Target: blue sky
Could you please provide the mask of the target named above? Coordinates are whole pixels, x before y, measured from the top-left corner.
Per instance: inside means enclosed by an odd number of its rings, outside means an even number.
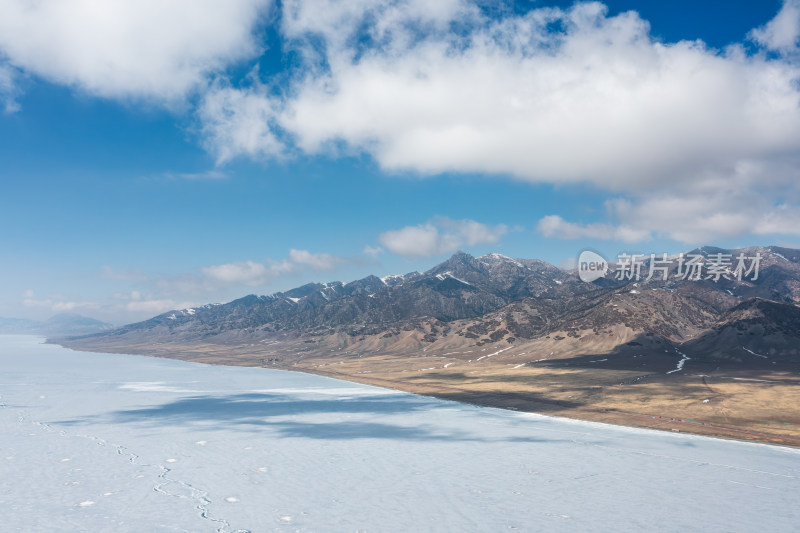
[[[345,280],[426,269],[460,249],[476,255],[491,252],[563,263],[587,246],[614,257],[619,251],[675,252],[703,244],[738,246],[777,244],[800,247],[800,49],[800,1],[728,2],[511,2],[335,1],[121,1],[112,3],[0,0],[0,245],[3,251],[0,316],[46,317],[67,310],[118,323],[142,319],[170,309],[232,299],[250,293],[270,293],[313,281]]]

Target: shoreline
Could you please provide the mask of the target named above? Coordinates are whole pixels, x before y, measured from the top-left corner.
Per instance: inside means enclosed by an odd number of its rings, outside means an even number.
[[[758,424],[746,418],[729,417],[728,424],[724,420],[704,419],[691,412],[692,417],[682,416],[683,389],[695,393],[696,383],[688,376],[672,375],[668,381],[675,389],[673,402],[654,408],[639,408],[635,398],[619,404],[609,403],[605,395],[590,397],[594,401],[578,402],[567,398],[571,389],[548,390],[546,386],[534,390],[521,388],[513,381],[502,381],[503,375],[491,382],[491,375],[505,369],[496,365],[487,367],[483,375],[476,377],[456,373],[412,374],[406,369],[397,370],[397,365],[409,366],[409,358],[365,357],[355,361],[331,363],[329,359],[311,358],[279,363],[266,363],[259,353],[239,347],[197,344],[144,346],[94,346],[53,338],[45,342],[77,351],[137,355],[224,366],[241,366],[285,370],[328,377],[473,405],[497,408],[511,411],[638,428],[800,448],[800,424],[794,423],[778,426],[783,432],[762,431]],[[739,395],[746,395],[750,392],[762,394],[764,390],[773,390],[774,384],[736,382],[730,386],[744,391]],[[565,373],[558,384],[578,390],[587,388],[587,382],[570,383],[570,373]],[[648,395],[656,384],[640,384],[640,395]],[[800,413],[787,413],[788,418],[800,420]],[[614,389],[593,384],[590,389]],[[336,365],[336,370],[322,368]],[[539,376],[532,373],[532,383]],[[800,386],[796,390],[800,399]],[[800,381],[786,384],[798,385]]]
[[[535,414],[545,416],[628,427],[689,434],[724,439],[800,448],[800,437],[796,437],[715,425],[689,420],[621,411],[587,407],[573,408],[568,411],[557,414],[547,413],[540,410],[521,410],[507,405],[502,402],[481,401],[478,394],[474,401],[463,399],[454,400],[448,396],[448,390],[438,394],[434,392],[420,392],[406,383],[378,378],[362,378],[340,373],[308,370],[301,370],[294,368],[275,368],[281,370],[290,370],[324,376],[362,384],[367,384],[415,394],[454,401],[466,404],[502,409],[514,412]],[[464,392],[464,390],[449,386],[452,392]],[[631,419],[639,419],[641,423],[634,423]],[[558,403],[537,400],[542,403]],[[630,420],[625,424],[623,420]]]

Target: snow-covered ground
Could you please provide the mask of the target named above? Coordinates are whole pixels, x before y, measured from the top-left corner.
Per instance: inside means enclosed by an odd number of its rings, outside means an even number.
[[[315,376],[263,369],[210,366],[143,357],[81,353],[41,343],[36,337],[0,337],[0,518],[2,531],[46,532],[67,531],[182,531],[457,532],[540,531],[796,531],[800,520],[800,450],[563,420],[463,405]]]

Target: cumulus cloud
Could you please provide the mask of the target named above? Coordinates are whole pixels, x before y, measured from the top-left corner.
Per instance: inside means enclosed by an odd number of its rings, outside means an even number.
[[[754,29],[750,34],[750,37],[764,46],[770,49],[785,52],[795,52],[800,38],[800,0],[786,0],[776,17],[762,27]]]
[[[211,0],[117,0],[113,2],[44,0],[33,2],[22,0],[0,1],[0,50],[14,66],[57,83],[78,87],[93,94],[105,97],[131,97],[170,103],[182,100],[186,94],[204,83],[208,76],[234,62],[254,57],[262,49],[254,33],[257,22],[271,4],[270,0],[233,0],[222,2]]]
[[[291,249],[289,255],[289,260],[297,264],[308,266],[316,270],[332,270],[342,263],[347,262],[344,258],[324,253],[312,253],[306,250],[301,250]]]
[[[616,226],[603,223],[581,224],[565,221],[560,215],[550,215],[542,218],[537,225],[537,229],[543,236],[565,239],[587,238],[609,240],[607,239],[620,240],[626,242],[637,242],[649,239],[651,235],[650,231],[623,225]]]
[[[334,154],[343,151],[370,154],[384,170],[433,174],[445,172],[484,173],[537,183],[588,184],[617,196],[620,203],[610,220],[586,225],[554,217],[540,221],[540,231],[554,237],[611,237],[630,242],[659,234],[683,240],[776,231],[794,233],[792,212],[799,211],[797,169],[800,162],[800,0],[785,0],[777,16],[748,35],[753,49],[738,43],[717,51],[698,41],[665,42],[652,36],[648,22],[632,11],[612,16],[601,2],[578,3],[567,9],[545,7],[490,18],[471,0],[288,0],[281,2],[277,28],[284,51],[296,52],[297,60],[280,80],[260,81],[257,69],[238,84],[225,79],[226,68],[259,55],[264,50],[257,29],[272,6],[271,0],[122,0],[111,3],[8,0],[0,4],[0,105],[14,112],[17,77],[30,74],[109,98],[139,98],[170,104],[198,91],[196,114],[202,144],[221,166],[235,158],[283,158],[290,154]],[[387,251],[420,257],[451,249],[459,232],[430,223],[385,233]],[[666,221],[649,222],[620,217],[640,215],[656,221],[660,215],[649,210],[667,201],[688,217],[664,229]],[[207,272],[207,281],[229,276],[255,281],[270,276],[241,266]],[[711,191],[719,201],[703,202]],[[203,177],[222,176],[215,170]]]
[[[475,18],[479,13],[477,6],[471,2],[463,0],[440,0],[436,2],[424,0],[353,0],[346,2],[335,0],[288,0],[283,2],[281,28],[282,34],[311,57],[319,53],[327,54],[327,58],[338,59],[339,54],[348,53],[351,57],[356,54],[353,37],[361,31],[361,36],[382,47],[400,48],[409,46],[421,32],[445,33],[454,20],[466,21]],[[325,50],[321,51],[308,36],[324,40]]]
[[[702,194],[688,195],[677,192],[640,195],[633,199],[617,198],[605,202],[610,218],[618,223],[602,223],[580,224],[567,221],[557,215],[548,215],[538,221],[537,230],[546,237],[566,239],[586,238],[616,240],[626,242],[643,242],[658,236],[689,244],[702,244],[721,238],[730,238],[745,234],[760,235],[800,235],[800,210],[796,207],[797,199],[792,203],[772,199],[769,195],[760,195],[749,190],[737,190],[710,190]]]
[[[257,286],[266,285],[279,276],[295,272],[304,267],[309,267],[315,270],[334,270],[337,266],[347,263],[349,259],[325,253],[313,253],[306,250],[290,249],[289,257],[279,261],[271,260],[264,262],[247,261],[207,266],[200,269],[202,275],[200,279],[186,275],[170,282],[173,287],[181,283],[185,284],[188,289],[196,291],[199,287],[204,287],[208,290],[212,290],[220,285],[234,285]]]
[[[398,230],[391,230],[381,234],[379,240],[383,246],[393,253],[409,257],[426,257],[444,253],[451,248],[454,250],[458,248],[458,242],[450,242],[441,236],[438,229],[431,224],[408,226]]]
[[[371,154],[382,168],[432,174],[444,172],[484,173],[540,183],[589,183],[601,190],[611,191],[645,210],[654,192],[691,201],[711,189],[736,187],[772,206],[797,187],[796,166],[800,145],[800,63],[796,49],[800,32],[800,0],[786,0],[776,18],[749,34],[756,51],[737,43],[719,51],[699,41],[664,42],[652,36],[648,22],[632,11],[608,17],[607,8],[599,2],[578,3],[568,9],[541,8],[497,18],[485,17],[472,1],[454,0],[444,2],[295,0],[284,2],[280,29],[287,47],[299,52],[304,63],[280,97],[264,87],[223,88],[224,127],[207,130],[208,145],[221,163],[237,155],[260,156],[297,150],[308,154],[335,153],[343,149]],[[630,242],[658,233],[689,237],[684,230],[640,229],[632,222],[582,226],[551,218],[540,228],[554,235],[608,235]],[[428,250],[447,249],[430,225],[420,225],[389,235],[404,254],[428,255]],[[722,202],[717,213],[703,212],[694,225],[708,224],[710,238],[728,235],[734,227],[783,228],[783,223],[772,224],[749,217],[746,224],[725,214]],[[260,116],[257,125],[236,117]]]
[[[236,89],[218,81],[205,95],[198,109],[198,116],[201,123],[201,135],[205,148],[216,157],[217,164],[222,164],[238,156],[247,156],[253,158],[259,158],[268,156],[279,157],[285,152],[286,148],[275,132],[275,124],[280,105],[275,98],[259,93],[255,88]]]
[[[800,210],[786,203],[778,203],[766,197],[751,194],[747,191],[719,191],[696,196],[687,197],[679,194],[659,195],[649,195],[632,201],[623,199],[608,202],[616,219],[632,221],[638,227],[654,234],[682,242],[697,244],[711,241],[718,238],[728,238],[746,234],[764,235],[771,234],[800,235]]]
[[[276,262],[267,264],[250,261],[208,266],[201,268],[202,274],[211,280],[225,284],[255,286],[267,284],[274,276],[292,270],[292,265],[287,262]]]
[[[504,225],[488,226],[472,220],[454,220],[447,218],[441,217],[423,224],[383,232],[379,237],[380,244],[388,250],[393,253],[407,257],[429,257],[453,252],[464,246],[472,246],[480,244],[495,244],[509,229]]]
[[[707,48],[702,42],[663,43],[651,37],[648,24],[633,11],[609,17],[602,3],[584,3],[567,10],[543,8],[497,20],[484,19],[466,2],[449,2],[439,9],[420,9],[416,2],[373,2],[369,5],[323,2],[285,2],[282,30],[310,59],[305,75],[300,75],[280,106],[264,91],[227,89],[226,102],[246,116],[249,107],[269,109],[262,123],[285,132],[307,153],[320,153],[343,145],[372,154],[384,168],[434,173],[452,171],[507,174],[533,182],[591,182],[610,189],[644,189],[670,182],[692,182],[706,169],[726,170],[744,159],[768,157],[800,147],[800,100],[794,81],[800,73],[796,64],[745,53],[741,45],[722,51]],[[278,146],[269,140],[256,150],[251,140],[270,137],[267,133],[246,134],[254,128],[247,124],[234,128],[243,134],[225,136],[229,153],[268,152]],[[466,34],[448,31],[446,22],[461,22],[472,30]],[[241,105],[228,93],[242,91]],[[373,44],[357,47],[352,43],[366,41]],[[325,47],[312,45],[323,38]]]
[[[262,283],[266,280],[267,268],[262,264],[250,261],[208,266],[201,269],[204,275],[216,280],[226,283],[253,285],[257,285]]]

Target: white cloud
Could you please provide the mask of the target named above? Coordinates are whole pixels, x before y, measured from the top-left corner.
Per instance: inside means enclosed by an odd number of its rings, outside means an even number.
[[[769,234],[800,235],[800,210],[783,203],[777,204],[765,197],[743,190],[739,191],[719,191],[688,197],[677,193],[666,195],[649,195],[632,201],[620,200],[609,203],[616,219],[630,221],[638,227],[677,241],[695,244],[705,243],[721,238],[729,238],[745,234],[765,235]]]
[[[421,225],[404,227],[403,229],[386,231],[379,236],[379,241],[382,246],[393,253],[407,257],[429,257],[453,252],[464,246],[472,246],[480,244],[495,244],[508,230],[505,225],[489,226],[470,220],[456,220],[440,217]]]
[[[602,223],[595,223],[584,225],[565,221],[560,215],[550,215],[542,218],[537,225],[537,230],[546,237],[565,239],[572,239],[585,238],[607,240],[612,239],[627,242],[638,242],[650,239],[651,235],[649,230],[635,228],[625,225],[615,226]]]
[[[772,157],[775,153],[800,147],[800,100],[794,82],[800,72],[795,64],[746,55],[739,46],[720,53],[697,42],[659,43],[650,37],[648,24],[631,11],[608,18],[601,3],[578,4],[570,10],[538,9],[520,17],[480,22],[467,38],[431,29],[423,39],[412,40],[404,18],[374,10],[373,34],[381,28],[382,45],[357,55],[346,35],[365,20],[352,13],[295,16],[287,23],[289,35],[302,35],[301,29],[327,37],[326,71],[309,74],[296,85],[277,121],[307,153],[323,152],[343,144],[371,153],[384,168],[434,173],[452,171],[510,174],[520,179],[537,182],[592,182],[604,188],[620,189],[658,187],[667,179],[674,183],[695,181],[701,169],[725,169],[746,158]],[[476,21],[473,11],[452,9],[448,15]],[[558,33],[551,30],[558,22],[566,29]]]
[[[752,53],[739,44],[717,51],[698,41],[668,43],[652,37],[648,23],[632,11],[609,17],[602,3],[579,3],[568,9],[544,8],[488,19],[470,0],[287,0],[281,3],[280,31],[285,49],[299,52],[299,62],[284,79],[259,83],[257,70],[238,87],[224,80],[226,67],[252,59],[264,51],[257,27],[274,4],[269,0],[120,0],[115,2],[40,0],[0,1],[0,107],[15,112],[19,77],[34,75],[105,97],[143,99],[169,105],[184,101],[188,94],[198,94],[197,116],[202,143],[221,165],[237,157],[280,158],[292,153],[327,154],[341,150],[371,154],[383,169],[425,173],[458,172],[506,175],[528,182],[589,184],[622,197],[611,209],[611,221],[582,225],[556,217],[541,221],[539,230],[555,237],[613,238],[630,242],[660,235],[685,241],[745,234],[795,233],[794,212],[800,211],[797,174],[800,158],[800,53],[800,0],[786,0],[776,18],[748,35],[759,49]],[[466,232],[432,222],[382,234],[387,250],[410,256],[436,255],[476,241],[487,242],[478,226]],[[256,284],[275,275],[270,264],[238,264],[209,266],[207,272],[172,281],[188,289],[236,282]],[[667,207],[684,217],[675,221],[653,209]],[[293,262],[294,267],[327,264],[323,259]],[[183,178],[224,177],[215,170]]]
[[[463,20],[477,16],[478,12],[476,5],[464,0],[439,0],[435,2],[423,0],[352,0],[345,2],[335,0],[288,0],[283,2],[281,31],[287,38],[296,40],[295,45],[303,47],[307,55],[318,53],[308,36],[313,36],[324,39],[327,49],[338,54],[349,50],[355,56],[355,51],[352,46],[354,33],[367,29],[370,40],[391,46],[408,46],[413,38],[411,28],[419,28],[425,31],[446,31],[451,21],[458,19]]]
[[[204,267],[200,270],[204,275],[212,280],[226,284],[239,284],[253,286],[265,284],[269,280],[271,273],[270,269],[264,264],[251,261],[216,265]]]
[[[631,199],[617,198],[607,202],[609,218],[618,222],[614,224],[606,223],[594,223],[585,225],[569,222],[557,215],[546,216],[538,221],[537,230],[546,237],[565,239],[585,238],[598,239],[611,239],[626,242],[642,242],[658,236],[689,244],[700,244],[747,234],[758,235],[800,235],[800,209],[796,208],[797,198],[792,199],[794,204],[771,199],[769,194],[759,194],[747,189],[732,190],[721,189],[686,195],[681,191],[644,194]]]
[[[430,224],[414,226],[408,226],[398,230],[391,230],[383,233],[378,237],[381,244],[393,253],[409,257],[426,257],[444,253],[445,249],[451,248],[450,243],[443,243],[437,228]],[[457,249],[457,243],[453,249]]]
[[[624,196],[642,216],[658,197],[698,206],[710,191],[734,199],[746,214],[732,215],[724,202],[706,204],[704,209],[684,209],[687,218],[670,227],[633,221],[580,225],[552,218],[539,228],[553,235],[610,238],[631,242],[659,234],[682,240],[726,236],[788,227],[786,215],[770,220],[751,206],[785,205],[785,211],[800,210],[797,201],[781,199],[797,196],[800,146],[800,64],[797,46],[800,29],[800,0],[786,0],[778,16],[749,36],[762,49],[748,52],[742,44],[716,51],[700,41],[664,42],[651,36],[649,24],[632,11],[610,17],[601,3],[579,3],[568,9],[544,8],[496,19],[484,18],[471,2],[352,1],[284,1],[281,31],[288,46],[300,51],[304,66],[280,97],[267,87],[223,88],[218,96],[221,120],[210,120],[205,142],[221,163],[238,155],[261,157],[298,150],[307,153],[368,152],[385,169],[424,173],[459,172],[504,175],[531,182],[588,184]],[[427,224],[386,233],[398,254],[424,256],[452,247],[433,225]],[[757,201],[741,204],[740,199],[749,196]]]
[[[312,253],[306,250],[291,249],[288,258],[277,261],[271,260],[264,262],[247,261],[207,266],[200,269],[202,277],[182,276],[166,282],[165,287],[182,288],[181,292],[191,293],[200,290],[208,291],[216,289],[220,286],[233,286],[237,285],[254,286],[267,285],[277,277],[295,272],[302,267],[309,267],[316,270],[333,270],[340,265],[349,261],[345,258],[325,253]]]
[[[15,100],[18,90],[15,83],[18,76],[17,72],[9,65],[5,64],[0,61],[0,106],[2,106],[3,112],[9,114],[20,110],[20,106]],[[2,55],[0,55],[0,60],[2,59]]]
[[[15,67],[57,83],[74,86],[103,97],[132,97],[167,103],[181,101],[187,93],[204,84],[208,76],[234,62],[254,57],[260,52],[260,44],[254,33],[255,26],[271,2],[267,0],[231,0],[224,2],[213,0],[116,0],[112,2],[77,0],[66,2],[59,0],[6,0],[0,3],[0,50]]]
[[[383,250],[380,246],[374,247],[366,244],[362,252],[365,255],[373,259],[377,258],[382,252],[383,254]]]
[[[785,52],[795,52],[800,38],[800,0],[785,0],[782,8],[773,20],[761,27],[750,32],[750,37],[764,46],[774,50]]]
[[[509,175],[524,181],[550,183],[585,183],[623,195],[644,215],[657,194],[692,205],[710,191],[723,190],[737,198],[752,195],[764,209],[797,192],[796,170],[800,152],[800,62],[796,61],[800,19],[800,0],[786,0],[778,16],[749,35],[763,49],[749,54],[741,44],[715,51],[699,41],[664,42],[651,36],[649,24],[632,11],[610,17],[601,3],[580,3],[569,9],[541,8],[495,20],[483,17],[473,3],[459,0],[438,3],[410,1],[345,2],[296,0],[283,3],[282,32],[287,45],[300,51],[305,63],[282,96],[256,83],[245,88],[223,87],[209,97],[218,111],[207,114],[206,144],[221,164],[238,155],[257,157],[284,154],[295,149],[311,154],[345,151],[370,153],[384,169],[425,173],[458,172]],[[723,201],[672,228],[631,222],[579,225],[560,219],[547,219],[539,229],[555,236],[610,238],[632,242],[658,234],[684,240],[702,235],[711,238],[784,227],[785,217],[771,223],[743,204],[748,216],[728,214]],[[452,248],[450,237],[428,224],[386,233],[398,254],[421,256]],[[796,202],[782,202],[788,212],[799,208]],[[780,57],[765,53],[766,49],[781,51]],[[463,30],[453,33],[451,22]]]
[[[285,145],[280,141],[274,130],[279,103],[273,98],[258,93],[255,88],[243,89],[235,89],[218,81],[206,94],[198,110],[198,116],[202,124],[201,134],[205,148],[215,156],[219,165],[239,156],[247,156],[253,158],[269,156],[279,157],[286,149]]]
[[[332,270],[347,260],[343,258],[329,254],[323,253],[312,253],[306,250],[301,250],[291,249],[289,255],[289,259],[293,262],[299,265],[305,265],[317,270]]]

